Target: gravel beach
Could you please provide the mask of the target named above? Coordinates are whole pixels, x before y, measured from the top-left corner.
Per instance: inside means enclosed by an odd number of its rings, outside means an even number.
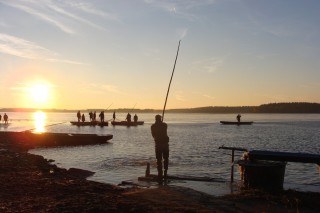
[[[21,142],[6,138],[0,138],[0,183],[1,187],[0,196],[0,212],[320,212],[320,193],[300,192],[289,190],[278,192],[269,192],[254,190],[244,190],[237,194],[222,196],[213,196],[202,193],[186,188],[167,186],[161,186],[157,188],[144,189],[135,187],[129,188],[122,188],[118,186],[86,180],[87,176],[91,175],[90,171],[85,171],[77,169],[68,169],[58,168],[53,162],[40,156],[27,153],[28,147],[21,144]]]

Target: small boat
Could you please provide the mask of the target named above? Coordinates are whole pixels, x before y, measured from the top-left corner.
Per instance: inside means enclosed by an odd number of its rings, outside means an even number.
[[[234,121],[236,122],[230,121],[220,121],[221,124],[230,125],[249,125],[253,124],[253,121],[244,122],[240,122]]]
[[[131,122],[125,121],[113,121],[110,123],[114,126],[118,126],[116,125],[121,126],[132,126],[143,125],[144,123],[144,121]]]
[[[99,126],[103,127],[104,126],[108,126],[108,122],[106,121],[107,122],[93,121],[81,122],[75,121],[71,121],[69,122],[73,125],[82,126]]]
[[[51,133],[47,132],[41,133],[36,133],[28,131],[22,132],[0,132],[0,138],[5,138],[10,139],[14,142],[22,144],[30,148],[43,147],[71,146],[76,146],[101,144],[108,143],[108,140],[112,139],[113,135],[109,134],[105,135],[90,134],[56,133]]]

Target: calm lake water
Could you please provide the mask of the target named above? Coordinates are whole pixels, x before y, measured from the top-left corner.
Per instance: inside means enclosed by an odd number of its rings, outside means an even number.
[[[230,181],[231,152],[227,150],[218,149],[221,145],[253,149],[312,153],[320,155],[320,114],[242,114],[242,121],[254,121],[254,125],[237,126],[220,124],[219,120],[236,120],[236,114],[165,114],[165,120],[168,124],[168,134],[170,138],[170,150],[169,175],[180,175],[215,178]],[[118,184],[126,180],[135,180],[140,176],[144,175],[147,162],[151,162],[151,173],[156,174],[156,167],[154,149],[154,142],[150,132],[150,127],[154,120],[155,114],[148,113],[138,114],[140,120],[145,120],[145,125],[127,128],[122,126],[94,127],[81,127],[73,126],[68,122],[76,119],[76,113],[46,113],[45,118],[38,116],[36,123],[33,113],[8,113],[11,124],[6,130],[1,126],[0,131],[21,131],[36,128],[41,131],[76,133],[114,134],[110,144],[76,147],[45,148],[30,150],[30,153],[41,155],[48,159],[53,159],[57,165],[68,169],[72,167],[90,170],[96,172],[94,176],[88,179],[114,184]],[[284,187],[294,189],[320,192],[320,176],[319,169],[316,164],[289,163],[286,168]],[[194,182],[188,182],[189,186],[207,192],[214,191],[216,185],[208,183],[200,186]],[[235,180],[240,181],[239,170],[235,167]],[[112,119],[112,113],[105,113],[105,120]],[[117,118],[121,120],[125,119],[125,114],[118,113]],[[236,151],[238,160],[243,153]]]

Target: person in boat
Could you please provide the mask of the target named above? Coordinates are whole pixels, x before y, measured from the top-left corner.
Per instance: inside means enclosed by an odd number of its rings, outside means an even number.
[[[131,114],[129,112],[126,117],[127,122],[131,122]]]
[[[134,119],[135,124],[138,120],[138,117],[135,113],[134,118]]]
[[[89,113],[89,118],[91,123],[93,119],[93,114],[91,110]]]
[[[79,110],[77,113],[78,122],[82,121],[81,120],[81,114]]]
[[[115,110],[113,113],[113,121],[115,121],[116,117]]]
[[[3,117],[4,119],[5,124],[8,124],[8,115],[5,113]]]
[[[93,121],[96,121],[96,111],[94,111],[93,116]]]
[[[104,121],[104,112],[102,110],[99,115],[100,119],[100,122],[103,123]]]
[[[238,113],[237,117],[236,117],[238,122],[240,123],[241,115],[239,114]]]
[[[82,122],[85,122],[85,116],[86,115],[82,114]]]
[[[155,143],[155,151],[157,162],[157,166],[159,184],[160,182],[161,184],[163,177],[166,182],[167,176],[168,165],[169,159],[169,138],[167,134],[167,123],[163,122],[160,115],[156,115],[155,118],[155,122],[151,127],[151,133],[154,139]],[[163,170],[164,168],[164,172],[163,174]]]

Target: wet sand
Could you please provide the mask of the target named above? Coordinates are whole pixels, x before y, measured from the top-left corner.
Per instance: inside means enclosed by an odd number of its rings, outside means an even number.
[[[92,173],[86,171],[74,169],[68,170],[58,167],[48,160],[40,156],[27,153],[28,147],[22,146],[19,142],[10,140],[5,138],[0,138],[0,212],[320,212],[320,193],[312,193],[300,192],[289,190],[278,192],[269,192],[254,190],[244,190],[236,194],[221,196],[213,196],[198,192],[191,189],[174,186],[163,186],[156,188],[143,189],[135,187],[129,188],[122,188],[117,186],[90,181],[84,179]]]

